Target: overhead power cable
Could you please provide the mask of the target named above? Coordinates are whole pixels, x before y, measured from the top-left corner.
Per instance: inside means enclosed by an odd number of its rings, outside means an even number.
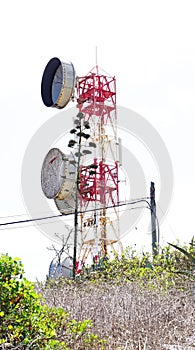
[[[52,216],[52,214],[57,216],[59,212],[60,211],[56,208],[57,209],[52,209],[48,211],[44,211],[34,212],[34,215],[44,215],[44,217],[47,217],[47,214],[49,217],[50,213]],[[10,218],[23,217],[29,215],[26,213],[22,213],[20,214],[8,215],[0,216],[0,220]],[[131,203],[132,202],[145,200],[149,200],[151,198],[149,197],[144,197],[142,198],[135,198],[131,199]],[[120,204],[125,204],[125,203],[129,204],[130,202],[130,201],[124,200],[126,201],[121,201]],[[71,215],[74,213],[72,212],[73,213],[69,214],[67,215]],[[117,206],[113,206],[111,207],[115,207]],[[100,210],[102,209],[101,207]],[[95,208],[94,210],[96,210]],[[55,213],[56,211],[56,215]],[[31,214],[32,216],[32,213]]]
[[[34,226],[34,224],[30,222],[28,225],[24,225],[22,222],[22,225],[18,226],[10,227],[6,227],[0,228],[0,231],[15,229],[25,228]],[[150,209],[149,207],[145,206],[138,206],[140,207],[135,207],[124,209],[121,211],[120,212],[120,213],[133,210],[142,209]],[[43,222],[39,223],[39,225],[52,224],[56,223],[57,221],[58,220],[53,220],[55,221]],[[108,214],[112,214],[115,212],[111,212]],[[65,215],[61,215],[62,219],[64,216]]]
[[[33,222],[50,219],[54,218],[61,217],[69,216],[74,214],[74,210],[72,213],[54,215],[42,217],[23,220],[14,221],[1,223],[0,226],[0,227],[5,226],[11,225],[20,224],[26,223]],[[107,209],[124,206],[128,205],[135,204],[143,202],[146,202],[150,209],[150,203],[146,200],[149,198],[144,199],[143,197],[142,199],[140,199],[128,202],[122,203],[117,204],[119,205],[113,206],[113,205],[101,208],[100,208],[85,210],[85,214],[87,212],[99,211],[103,209],[103,208]],[[78,214],[82,214],[84,212],[82,211],[78,211]]]

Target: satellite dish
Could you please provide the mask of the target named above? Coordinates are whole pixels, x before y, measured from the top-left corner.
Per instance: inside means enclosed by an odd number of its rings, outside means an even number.
[[[62,214],[65,214],[73,212],[75,207],[75,200],[76,172],[76,168],[72,160],[71,156],[66,155],[57,148],[52,148],[47,154],[43,162],[41,173],[41,185],[43,192],[48,199],[54,199],[57,207]]]
[[[45,158],[42,166],[41,175],[41,186],[44,193],[47,198],[51,199],[56,197],[60,191],[62,187],[64,181],[63,177],[65,172],[65,157],[63,153],[57,148],[52,148],[47,154]]]
[[[73,264],[72,259],[68,258],[70,257],[65,257],[63,261],[58,261],[58,258],[54,258],[51,262],[49,267],[49,271],[48,278],[53,279],[55,279],[61,277],[69,278],[72,277]]]
[[[72,63],[68,63],[62,62],[59,58],[55,57],[48,62],[46,66],[42,77],[41,90],[41,94],[43,102],[47,107],[63,108],[67,105],[74,93],[75,81],[75,77],[76,75],[74,67]]]

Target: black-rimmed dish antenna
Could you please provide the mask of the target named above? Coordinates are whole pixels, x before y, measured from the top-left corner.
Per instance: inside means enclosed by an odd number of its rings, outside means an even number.
[[[76,75],[74,67],[72,63],[68,63],[62,62],[59,58],[55,57],[48,62],[46,66],[42,77],[41,88],[41,94],[43,102],[47,107],[53,107],[61,109],[65,107],[74,95],[74,92]]]

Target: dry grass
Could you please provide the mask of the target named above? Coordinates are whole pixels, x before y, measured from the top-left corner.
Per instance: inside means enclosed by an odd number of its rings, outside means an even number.
[[[186,288],[186,291],[181,291],[176,288],[162,294],[157,289],[154,291],[144,289],[136,283],[125,283],[121,284],[109,283],[102,283],[94,284],[89,282],[85,282],[81,284],[73,284],[59,283],[56,281],[50,288],[39,285],[37,289],[46,299],[46,303],[50,306],[61,307],[71,314],[71,317],[78,321],[85,319],[91,319],[93,322],[93,332],[108,341],[105,349],[136,350],[180,349],[184,350],[195,349],[195,341],[194,334],[195,324],[194,297],[190,291],[191,287]]]

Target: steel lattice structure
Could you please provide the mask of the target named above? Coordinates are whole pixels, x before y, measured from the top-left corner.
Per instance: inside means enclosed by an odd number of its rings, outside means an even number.
[[[100,257],[105,257],[108,253],[108,247],[119,241],[119,215],[118,211],[119,197],[119,145],[117,137],[116,87],[116,82],[115,77],[111,77],[101,70],[96,65],[86,76],[78,78],[77,83],[77,99],[79,111],[83,113],[84,118],[83,123],[88,122],[90,126],[90,140],[96,146],[93,152],[93,157],[88,160],[84,157],[80,166],[79,197],[81,211],[84,212],[80,218],[80,232],[81,236],[80,253],[80,261],[85,262],[91,251],[94,263],[98,263]],[[93,214],[87,215],[87,208],[93,208]],[[112,215],[106,208],[111,205],[113,206]]]

